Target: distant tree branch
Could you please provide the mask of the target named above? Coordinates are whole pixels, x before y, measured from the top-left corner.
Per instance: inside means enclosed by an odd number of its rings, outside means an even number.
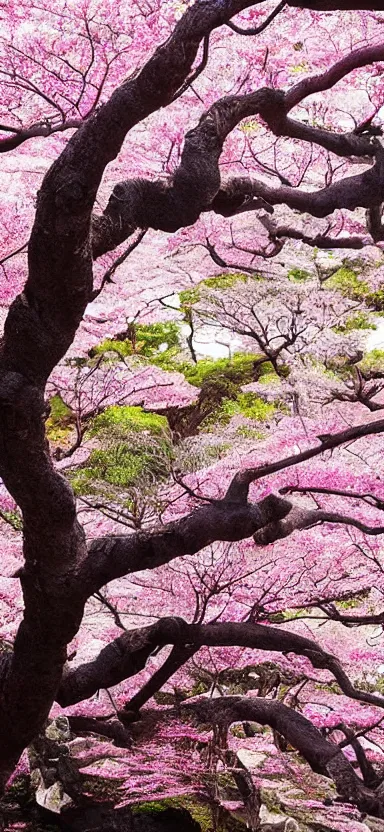
[[[346,237],[346,236],[331,237],[326,234],[319,234],[312,236],[289,226],[276,226],[269,218],[263,217],[261,221],[268,232],[269,236],[272,241],[279,240],[286,238],[298,240],[309,246],[321,249],[348,249],[359,250],[372,243],[355,236]]]
[[[303,487],[294,485],[288,485],[279,489],[279,493],[283,494],[283,495],[295,493],[316,493],[328,495],[333,495],[362,500],[372,506],[376,508],[384,511],[384,500],[371,493],[363,492],[357,492],[353,491],[328,487],[308,486]]]
[[[353,51],[331,66],[329,70],[316,76],[309,77],[302,80],[286,93],[285,98],[286,112],[290,110],[304,99],[310,95],[330,89],[343,78],[355,69],[356,69],[384,59],[384,43],[371,46],[366,46]],[[311,7],[317,4],[311,3]]]
[[[347,442],[353,441],[368,435],[384,432],[384,418],[370,423],[359,425],[338,433],[319,437],[320,441],[319,445],[278,461],[242,471],[236,474],[227,492],[227,498],[230,499],[233,493],[233,498],[240,499],[240,495],[244,494],[248,494],[248,490],[251,483],[259,479],[312,458],[328,450],[331,450]]]
[[[142,229],[137,235],[135,239],[127,247],[114,261],[110,267],[106,271],[103,276],[99,287],[92,292],[91,301],[95,300],[100,294],[107,283],[113,283],[112,278],[118,267],[124,263],[129,256],[139,245],[147,233],[147,229]]]

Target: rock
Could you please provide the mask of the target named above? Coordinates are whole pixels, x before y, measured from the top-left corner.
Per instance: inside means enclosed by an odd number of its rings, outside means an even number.
[[[248,750],[246,749],[241,749],[237,752],[237,756],[241,763],[250,771],[252,771],[262,765],[267,756],[266,754]]]
[[[298,823],[294,819],[283,814],[271,812],[262,804],[260,811],[261,828],[262,832],[300,832]]]
[[[54,719],[48,726],[45,731],[45,736],[50,740],[58,742],[68,742],[71,738],[71,733],[69,725],[69,719],[65,716],[59,716]]]
[[[64,792],[62,784],[60,782],[56,782],[47,788],[46,788],[41,777],[41,782],[35,793],[35,798],[38,805],[49,811],[59,815],[64,808],[69,805],[72,805],[72,799]]]

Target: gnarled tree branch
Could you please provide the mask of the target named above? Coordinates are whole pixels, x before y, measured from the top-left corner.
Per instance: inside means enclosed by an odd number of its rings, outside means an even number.
[[[201,646],[222,647],[239,647],[283,653],[292,653],[308,658],[314,667],[329,670],[337,681],[343,693],[353,699],[384,708],[384,697],[355,688],[336,657],[326,652],[313,640],[281,629],[259,624],[228,622],[209,624],[189,624],[181,618],[163,618],[150,626],[126,632],[104,648],[94,660],[67,672],[63,679],[56,699],[62,707],[74,704],[93,695],[101,688],[108,688],[138,673],[145,665],[150,655],[157,646],[174,645],[177,650],[177,660],[173,658],[174,666],[164,678],[161,674],[149,694],[138,701],[135,696],[127,705],[128,710],[139,709]]]
[[[380,796],[366,786],[357,776],[352,766],[339,748],[324,738],[311,722],[303,716],[280,702],[254,697],[250,698],[240,697],[224,697],[217,699],[206,699],[183,703],[181,707],[183,713],[192,715],[200,722],[230,727],[233,722],[253,721],[269,726],[284,736],[292,746],[298,750],[307,761],[315,772],[323,774],[333,779],[339,793],[345,801],[355,803],[362,811],[380,818],[384,818],[384,806]]]

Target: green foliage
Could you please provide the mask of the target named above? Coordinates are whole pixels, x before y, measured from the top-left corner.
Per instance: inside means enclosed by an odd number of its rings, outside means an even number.
[[[296,282],[303,282],[311,277],[310,272],[304,269],[297,268],[293,268],[288,271],[287,275],[290,280]]]
[[[170,353],[175,357],[180,349],[180,335],[179,326],[175,321],[161,323],[161,322],[149,324],[130,324],[124,337],[117,339],[107,339],[93,349],[92,355],[104,354],[107,352],[115,352],[119,357],[123,358],[134,355],[142,356],[151,360],[161,358],[166,353]],[[165,344],[167,349],[160,350]]]
[[[49,419],[54,423],[63,423],[63,420],[67,419],[72,417],[72,412],[59,395],[57,394],[51,398],[49,402],[50,408],[50,414]]]
[[[120,489],[126,489],[139,483],[143,484],[166,478],[169,473],[173,453],[171,439],[166,418],[156,414],[146,413],[139,407],[112,406],[94,419],[90,429],[91,435],[97,435],[100,441],[101,447],[93,450],[85,464],[70,472],[70,478],[76,494],[98,493],[101,482]]]
[[[372,322],[367,314],[361,311],[352,315],[346,319],[344,323],[337,326],[333,327],[334,331],[338,333],[343,334],[350,332],[354,330],[373,330],[377,329],[376,325]]]
[[[94,436],[101,431],[110,429],[116,426],[122,430],[143,432],[142,431],[150,432],[155,435],[164,435],[169,433],[168,424],[166,417],[154,413],[146,412],[139,406],[109,406],[105,411],[93,419],[88,435]]]
[[[357,300],[364,300],[369,293],[370,290],[368,284],[359,277],[355,268],[353,268],[348,265],[343,265],[328,279],[326,284],[327,288],[339,290],[344,296]]]
[[[190,695],[192,697],[200,695],[206,693],[210,690],[211,685],[210,681],[206,681],[202,679],[198,679],[194,684],[191,690]]]
[[[246,282],[250,279],[248,275],[241,273],[223,273],[223,274],[209,278],[204,279],[202,283],[209,288],[216,289],[221,289],[225,290],[231,288],[239,282]]]
[[[74,419],[73,413],[58,394],[51,398],[49,402],[50,412],[45,424],[46,428],[46,433],[49,440],[56,443],[64,441],[68,436],[71,430]]]
[[[242,385],[255,380],[254,362],[259,356],[246,353],[239,353],[234,354],[231,358],[210,359],[208,358],[200,360],[196,364],[186,363],[180,366],[188,382],[194,386],[201,387],[204,382],[225,379],[235,385]]]
[[[296,74],[300,74],[308,71],[308,65],[306,61],[304,61],[301,63],[290,67],[290,72]]]
[[[226,453],[232,449],[232,444],[224,442],[200,446],[189,446],[187,439],[176,446],[175,451],[175,466],[182,470],[184,474],[198,471],[205,467],[222,458]]]
[[[361,592],[354,594],[353,597],[348,598],[338,601],[334,602],[336,607],[342,610],[345,609],[353,609],[360,606],[363,601],[366,600],[370,593],[370,590],[365,590]]]
[[[236,434],[246,439],[254,439],[261,440],[265,438],[265,434],[261,431],[244,425],[240,426],[236,429]]]
[[[357,365],[363,373],[367,373],[384,372],[384,350],[374,349],[373,351],[367,352],[361,361]]]
[[[316,683],[315,686],[316,689],[321,690],[337,695],[341,695],[341,690],[337,682],[331,682],[329,683]]]
[[[21,514],[16,511],[0,511],[0,516],[13,528],[17,531],[21,531],[23,528],[23,522]]]
[[[364,261],[356,260],[352,261],[345,259],[342,266],[335,272],[331,275],[326,284],[328,288],[340,290],[343,295],[352,299],[364,301],[365,304],[377,311],[384,311],[384,289],[381,288],[377,290],[371,291],[369,284],[359,277],[360,272],[364,269],[365,265]],[[366,327],[357,327],[360,328],[368,328]]]
[[[183,290],[179,294],[180,308],[185,311],[189,309],[201,299],[201,290],[205,287],[212,289],[226,290],[231,288],[239,282],[243,282],[244,283],[251,279],[250,276],[242,273],[232,273],[228,272],[200,281],[197,285],[190,289]],[[256,275],[254,279],[257,279]]]
[[[212,815],[209,806],[204,804],[194,797],[186,795],[187,796],[167,798],[160,801],[149,801],[131,806],[133,814],[138,814],[149,813],[155,815],[162,812],[168,808],[186,809],[195,821],[200,824],[201,832],[213,832],[213,828]]]
[[[256,421],[263,422],[272,418],[277,409],[276,405],[271,403],[267,403],[252,393],[240,393],[235,400],[225,399],[219,409],[215,414],[214,419],[215,423],[227,424],[234,415],[242,415],[248,418]]]
[[[131,436],[132,444],[122,442],[113,445],[107,449],[93,449],[85,467],[80,467],[69,475],[76,494],[89,494],[99,490],[92,487],[92,483],[104,482],[121,489],[132,487],[139,482],[154,479],[164,479],[169,472],[170,455],[164,453],[164,446],[142,441],[136,437]]]
[[[363,676],[355,680],[355,687],[360,691],[372,693],[380,693],[382,696],[384,693],[384,677],[377,677],[374,681],[366,679],[366,674],[367,673],[363,672]]]
[[[375,310],[379,312],[384,312],[384,289],[380,289],[375,291],[368,293],[366,297],[366,303],[370,306]]]
[[[184,311],[188,310],[192,306],[196,304],[200,299],[200,288],[201,284],[189,289],[184,290],[179,293],[179,300],[181,309]]]
[[[274,613],[268,615],[268,621],[271,623],[281,623],[286,620],[288,621],[296,619],[300,619],[304,615],[310,615],[310,610],[306,608],[296,608],[294,609],[286,609],[286,610]]]
[[[280,382],[280,377],[274,370],[270,371],[266,370],[268,371],[263,371],[258,379],[260,383],[267,385],[272,385]],[[267,363],[260,369],[267,367]],[[282,375],[286,378],[283,371]]]

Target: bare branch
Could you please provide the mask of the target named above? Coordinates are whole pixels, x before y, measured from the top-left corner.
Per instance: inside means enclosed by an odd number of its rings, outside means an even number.
[[[327,71],[319,75],[304,79],[287,92],[285,97],[286,111],[288,112],[305,98],[312,94],[330,89],[332,87],[353,70],[384,59],[384,44],[379,44],[372,46],[367,46],[352,52],[337,62]]]
[[[317,493],[321,494],[341,496],[354,499],[360,499],[376,508],[384,511],[384,500],[371,493],[361,492],[355,492],[350,490],[336,489],[325,487],[310,486],[304,487],[293,485],[289,485],[279,489],[279,493],[283,494],[300,493]]]
[[[253,36],[259,34],[264,31],[276,16],[284,9],[287,4],[286,0],[282,0],[276,7],[268,16],[264,22],[257,27],[252,27],[245,29],[242,28],[230,21],[227,24],[228,27],[238,34],[249,36]]]
[[[248,494],[248,490],[251,483],[259,479],[305,461],[325,452],[324,451],[331,450],[347,442],[353,441],[368,435],[380,433],[384,431],[384,419],[353,427],[339,433],[323,437],[321,437],[319,445],[314,448],[310,448],[304,451],[273,463],[260,466],[259,467],[245,470],[236,474],[227,492],[227,499],[240,499],[241,495]]]
[[[384,533],[384,526],[371,527],[352,517],[335,512],[318,509],[308,510],[294,505],[291,511],[284,519],[270,524],[257,531],[253,536],[255,543],[262,546],[267,545],[279,539],[285,538],[297,530],[302,530],[325,522],[334,523],[338,523],[354,527],[365,534],[376,536]]]

